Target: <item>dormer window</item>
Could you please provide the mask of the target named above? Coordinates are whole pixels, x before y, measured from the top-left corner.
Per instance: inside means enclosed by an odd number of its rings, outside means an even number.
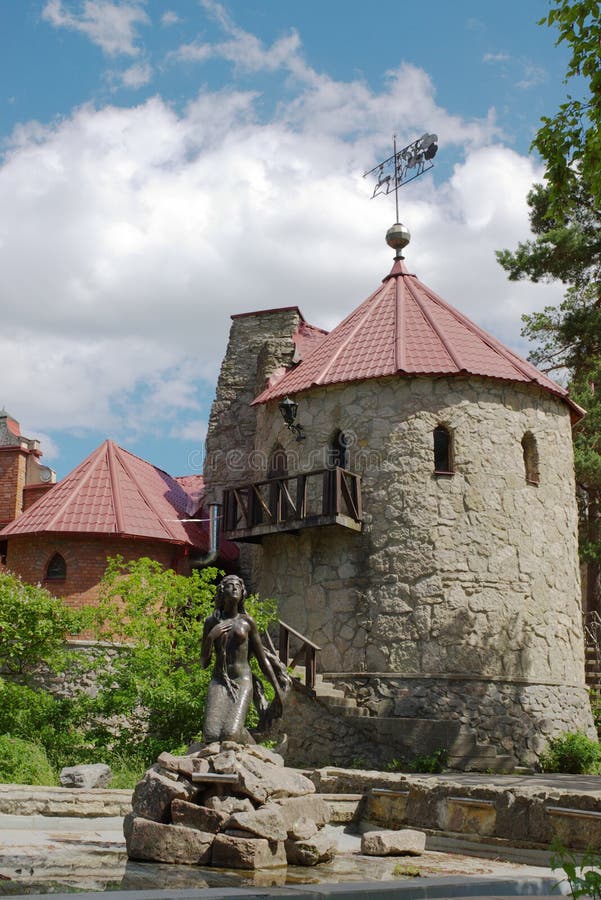
[[[525,471],[525,476],[527,483],[537,485],[539,484],[539,458],[536,438],[531,431],[527,431],[524,435],[521,442],[523,454],[524,467]]]
[[[47,565],[45,579],[47,581],[65,581],[67,574],[67,566],[64,558],[60,553],[55,553],[52,557]]]
[[[454,474],[454,466],[452,440],[452,436],[448,428],[442,425],[437,425],[433,432],[434,470],[435,474],[451,475]]]

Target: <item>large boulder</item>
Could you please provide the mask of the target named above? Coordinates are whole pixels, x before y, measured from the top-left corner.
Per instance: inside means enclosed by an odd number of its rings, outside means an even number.
[[[272,842],[259,838],[245,838],[222,834],[218,834],[214,840],[212,850],[211,865],[223,868],[254,869],[275,868],[287,865],[286,855],[283,842]]]
[[[303,866],[312,866],[329,861],[336,855],[336,840],[323,832],[319,832],[310,838],[303,840],[286,840],[285,845],[286,856],[289,864]]]
[[[135,816],[129,827],[125,829],[127,851],[130,859],[193,865],[206,865],[210,863],[212,842],[216,836],[181,826],[164,824]]]
[[[402,829],[400,830],[384,830],[367,832],[362,835],[361,842],[361,853],[365,855],[378,856],[401,855],[419,856],[425,851],[426,833],[413,829]]]
[[[176,798],[171,802],[171,814],[173,823],[198,830],[207,833],[216,833],[225,825],[229,818],[228,814],[219,812],[215,810]]]
[[[150,769],[136,787],[132,799],[132,810],[137,815],[150,820],[161,823],[167,823],[171,821],[171,804],[174,799],[190,800],[197,792],[192,785],[185,781],[174,780],[163,775],[155,770]]]
[[[84,764],[70,767],[66,767],[61,770],[59,778],[62,787],[82,789],[90,789],[107,788],[112,777],[112,773],[109,766],[101,763],[96,764]]]
[[[284,841],[287,836],[287,830],[284,823],[284,819],[280,808],[274,804],[269,804],[251,812],[237,812],[232,815],[226,825],[226,829],[237,829],[248,832],[253,835],[272,841]]]

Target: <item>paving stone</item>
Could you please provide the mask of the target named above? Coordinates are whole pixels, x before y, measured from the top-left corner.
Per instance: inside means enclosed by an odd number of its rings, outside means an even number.
[[[214,839],[212,850],[211,865],[223,868],[252,869],[276,868],[287,865],[284,842],[271,842],[260,838],[250,839],[219,834]]]
[[[403,829],[396,831],[388,830],[367,832],[361,836],[361,853],[365,855],[376,856],[403,855],[419,856],[425,851],[426,833],[413,829]]]

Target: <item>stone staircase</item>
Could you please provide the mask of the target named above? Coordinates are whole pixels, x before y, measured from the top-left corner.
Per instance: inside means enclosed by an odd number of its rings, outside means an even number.
[[[585,648],[585,675],[586,683],[589,687],[594,688],[598,691],[601,691],[601,660],[599,657],[598,647],[587,644]]]
[[[384,717],[372,715],[367,708],[358,706],[356,700],[318,674],[315,680],[314,698],[331,714],[342,718],[356,729],[363,738],[368,737],[375,743],[397,751],[399,755],[418,756],[428,755],[443,747],[448,749],[448,766],[466,771],[483,771],[493,773],[514,772],[516,763],[512,756],[499,754],[492,745],[479,743],[472,732],[458,723],[445,720],[401,717]],[[303,690],[305,671],[303,666],[296,666],[292,672],[295,689]]]

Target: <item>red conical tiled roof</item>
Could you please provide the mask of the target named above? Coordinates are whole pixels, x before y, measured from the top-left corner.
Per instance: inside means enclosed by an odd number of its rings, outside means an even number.
[[[165,472],[107,440],[69,474],[1,532],[2,537],[23,534],[56,533],[111,535],[148,539],[188,545],[207,551],[209,544],[208,527],[185,521],[190,507],[190,497],[181,485]],[[237,557],[237,548],[228,541],[220,549],[220,557],[228,559]]]
[[[568,402],[577,418],[584,412],[568,398],[567,391],[476,325],[433,292],[397,260],[380,287],[324,338],[302,362],[264,390],[253,403],[262,403],[319,386],[394,375],[475,375],[515,382],[536,384]]]

